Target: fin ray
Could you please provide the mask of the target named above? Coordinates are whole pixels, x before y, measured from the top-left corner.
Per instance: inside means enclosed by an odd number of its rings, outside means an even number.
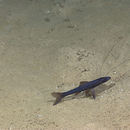
[[[52,104],[54,105],[58,104],[64,96],[63,97],[62,93],[58,92],[54,92],[50,94],[52,94],[52,96],[56,97],[56,99],[54,103]]]

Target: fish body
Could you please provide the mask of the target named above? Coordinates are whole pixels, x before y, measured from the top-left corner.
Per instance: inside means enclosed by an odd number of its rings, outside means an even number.
[[[92,90],[91,91],[94,99],[95,97],[95,95],[94,88],[99,85],[105,82],[106,82],[112,78],[108,76],[107,77],[103,77],[96,79],[92,81],[87,82],[79,85],[79,87],[73,89],[66,92],[61,93],[57,92],[53,92],[52,94],[55,98],[56,96],[56,100],[53,105],[55,105],[60,102],[63,97],[76,93],[81,93],[79,92],[84,91],[88,92],[88,90]]]

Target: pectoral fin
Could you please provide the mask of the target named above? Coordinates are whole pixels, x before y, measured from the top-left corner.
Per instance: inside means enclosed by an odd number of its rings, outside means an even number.
[[[85,94],[87,97],[90,96],[90,90],[88,89],[89,90],[85,90]]]
[[[96,90],[92,89],[90,90],[92,95],[94,99],[96,98],[95,91]]]
[[[89,96],[91,96],[95,99],[96,98],[95,91],[94,89],[89,89],[85,91],[85,95],[88,97]]]

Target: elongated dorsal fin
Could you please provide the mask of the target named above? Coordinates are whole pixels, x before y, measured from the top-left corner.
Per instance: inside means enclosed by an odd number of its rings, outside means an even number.
[[[88,81],[80,81],[80,85],[82,85],[86,83],[88,83]]]

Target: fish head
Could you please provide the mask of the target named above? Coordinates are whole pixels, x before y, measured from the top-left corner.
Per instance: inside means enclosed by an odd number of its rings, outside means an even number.
[[[100,81],[103,83],[111,79],[112,78],[108,76],[106,77],[102,77],[101,76]]]

